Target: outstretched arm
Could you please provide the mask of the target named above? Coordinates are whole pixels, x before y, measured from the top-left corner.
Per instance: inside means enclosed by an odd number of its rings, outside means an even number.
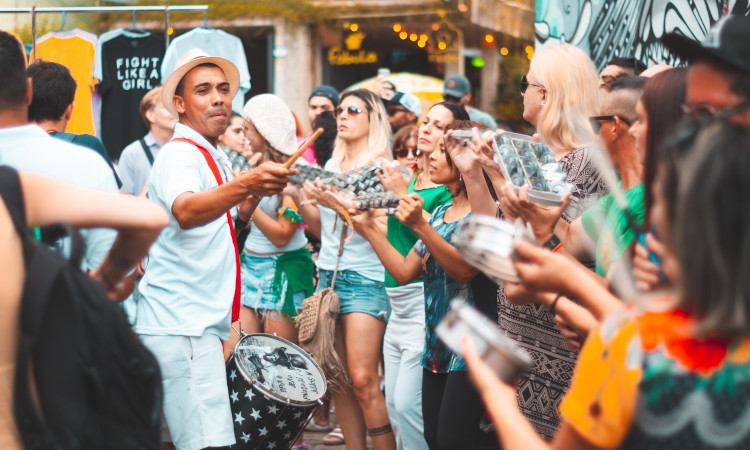
[[[407,284],[417,279],[421,274],[422,269],[420,257],[412,250],[405,257],[392,246],[382,228],[374,218],[369,210],[359,214],[352,210],[352,222],[356,231],[362,236],[369,241],[383,265],[390,275],[401,285]]]
[[[240,176],[213,189],[201,192],[184,192],[175,199],[172,205],[172,213],[182,229],[190,229],[205,225],[223,215],[229,209],[242,203],[250,196],[266,196],[280,193],[287,183],[290,175],[296,174],[296,169],[287,169],[279,164],[269,162],[263,164]],[[253,209],[248,207],[240,209],[240,219],[248,221]]]
[[[57,179],[34,173],[20,173],[20,177],[26,209],[27,224],[31,227],[42,226],[58,222],[66,222],[73,226],[82,228],[103,227],[113,228],[119,232],[111,249],[100,266],[91,272],[91,276],[104,282],[112,294],[114,289],[146,254],[149,248],[169,221],[168,215],[160,207],[145,199],[131,196],[93,191],[69,184]]]

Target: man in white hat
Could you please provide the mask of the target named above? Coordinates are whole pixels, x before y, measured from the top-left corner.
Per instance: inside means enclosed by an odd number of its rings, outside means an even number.
[[[248,173],[233,178],[225,152],[217,149],[218,137],[225,132],[230,114],[231,103],[239,85],[238,69],[224,58],[210,57],[199,50],[190,50],[180,61],[163,86],[161,98],[164,106],[179,118],[172,140],[163,146],[154,163],[149,179],[149,198],[171,213],[172,219],[151,249],[140,288],[142,297],[137,306],[135,330],[160,362],[164,389],[164,413],[172,440],[177,449],[193,450],[232,445],[235,439],[227,389],[222,343],[229,340],[231,321],[238,317],[240,292],[239,261],[235,232],[247,225],[260,197],[280,193],[294,171],[274,163],[265,163]]]

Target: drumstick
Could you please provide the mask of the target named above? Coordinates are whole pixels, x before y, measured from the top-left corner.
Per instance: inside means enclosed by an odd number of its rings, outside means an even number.
[[[294,153],[284,165],[285,168],[290,168],[296,161],[313,142],[322,134],[324,130],[322,128],[318,128],[305,142],[304,141],[295,153]],[[240,175],[244,175],[251,172],[249,170],[240,173]]]
[[[289,159],[284,165],[285,168],[290,168],[296,161],[304,152],[323,132],[323,128],[319,128],[305,141],[304,141],[298,149]]]

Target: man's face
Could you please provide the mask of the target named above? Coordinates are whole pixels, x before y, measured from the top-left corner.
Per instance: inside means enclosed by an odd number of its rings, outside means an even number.
[[[166,130],[174,130],[174,127],[177,121],[177,117],[173,116],[163,105],[160,98],[158,98],[153,107],[148,111],[147,116],[152,128],[156,127]]]
[[[321,96],[314,96],[309,100],[308,107],[309,120],[312,123],[316,117],[325,111],[333,111],[334,105],[328,98]]]
[[[403,105],[389,103],[387,107],[387,112],[388,120],[394,133],[406,125],[413,124],[415,117],[414,113],[408,110]]]
[[[229,114],[229,106],[232,99],[229,84],[223,71],[217,67],[195,67],[188,72],[183,79],[184,89],[182,97],[175,95],[175,106],[180,116],[180,122],[195,130],[211,142],[216,141],[227,129]]]
[[[723,72],[715,66],[706,62],[698,61],[689,67],[687,78],[686,100],[685,103],[693,111],[708,110],[718,111],[737,104],[743,99],[731,92],[730,85]]]

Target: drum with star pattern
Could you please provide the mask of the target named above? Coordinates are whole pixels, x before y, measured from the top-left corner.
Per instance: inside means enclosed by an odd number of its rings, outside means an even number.
[[[275,335],[263,334],[251,334],[243,337],[236,345],[227,363],[227,381],[234,427],[237,443],[230,448],[249,449],[289,449],[319,405],[327,389],[327,385],[323,372],[311,357],[299,347]]]

